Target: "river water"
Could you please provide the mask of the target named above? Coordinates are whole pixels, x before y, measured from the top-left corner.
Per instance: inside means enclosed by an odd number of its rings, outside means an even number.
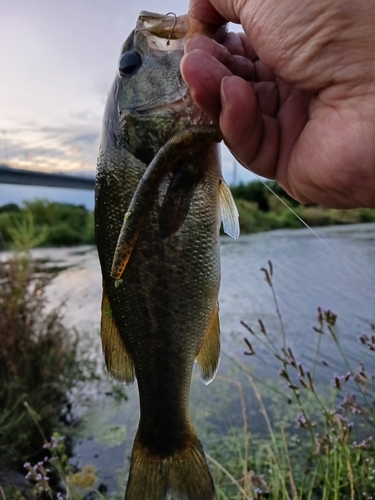
[[[359,335],[370,332],[370,324],[375,322],[375,224],[362,225],[329,227],[316,230],[324,242],[308,230],[284,230],[241,236],[237,242],[223,236],[221,246],[222,280],[220,295],[220,314],[223,354],[217,379],[206,388],[194,374],[192,384],[192,413],[199,432],[220,419],[223,432],[231,425],[241,425],[239,401],[223,402],[222,394],[229,392],[222,387],[232,384],[223,378],[234,377],[235,366],[228,355],[245,364],[259,380],[277,379],[277,369],[266,363],[267,352],[239,322],[243,320],[254,329],[258,331],[258,317],[263,320],[269,339],[278,346],[283,345],[282,328],[270,286],[266,282],[261,268],[268,268],[268,260],[273,264],[273,286],[285,332],[286,342],[298,360],[310,367],[314,362],[317,343],[320,337],[321,350],[316,362],[326,362],[331,369],[319,369],[317,375],[324,384],[331,385],[333,373],[345,373],[347,369],[336,348],[335,343],[329,335],[319,336],[313,329],[317,322],[317,307],[332,311],[339,316],[335,330],[349,363],[356,367],[363,354],[358,339]],[[137,390],[134,386],[126,391],[130,400],[117,404],[113,398],[102,394],[93,398],[89,410],[83,416],[84,425],[82,434],[75,444],[75,452],[82,462],[95,464],[102,480],[111,491],[124,488],[133,438],[138,422]],[[49,288],[48,295],[52,305],[66,301],[65,322],[89,338],[93,352],[100,356],[99,332],[101,289],[101,277],[96,251],[92,246],[76,249],[39,249],[32,251],[35,259],[50,259],[53,264],[67,268],[56,276]],[[244,355],[246,346],[243,340],[245,336],[251,340],[261,360]],[[248,401],[250,410],[253,402]]]

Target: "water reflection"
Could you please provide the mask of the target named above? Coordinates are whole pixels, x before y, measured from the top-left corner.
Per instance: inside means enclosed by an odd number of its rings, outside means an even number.
[[[338,316],[336,332],[349,361],[355,366],[359,362],[358,335],[369,330],[369,323],[374,323],[375,283],[375,224],[320,229],[319,233],[335,253],[331,251],[317,238],[307,230],[281,231],[241,236],[238,241],[222,238],[222,282],[220,296],[220,314],[223,351],[246,365],[262,381],[278,379],[276,369],[267,365],[268,354],[260,344],[255,348],[264,361],[244,356],[243,352],[246,348],[242,337],[250,335],[239,322],[243,320],[253,328],[258,329],[258,318],[261,318],[271,339],[278,345],[282,344],[282,330],[270,288],[265,281],[260,268],[267,267],[267,261],[272,261],[274,272],[273,282],[286,334],[287,343],[298,360],[311,366],[314,361],[317,342],[321,342],[321,354],[317,360],[321,381],[327,385],[332,383],[332,372],[344,372],[348,369],[338,355],[332,337],[315,333],[317,307],[334,311]],[[76,453],[82,455],[82,462],[97,465],[102,479],[111,490],[125,484],[125,473],[138,420],[137,389],[133,388],[128,391],[129,401],[119,405],[110,397],[101,396],[94,400],[86,419],[85,439],[77,441]],[[44,260],[50,259],[53,265],[67,266],[66,270],[56,276],[49,288],[48,295],[52,306],[57,305],[62,299],[66,301],[65,322],[91,338],[91,347],[96,356],[101,356],[99,332],[101,292],[101,278],[96,250],[91,247],[79,249],[40,249],[33,251],[33,258]],[[218,377],[209,387],[205,387],[194,374],[192,385],[192,413],[198,429],[209,440],[210,433],[241,425],[241,407],[237,386],[232,382],[239,377],[234,363],[226,356],[222,356]],[[248,412],[254,431],[263,426],[258,412],[254,407],[251,391],[247,390],[246,396]],[[330,368],[324,368],[323,360]]]

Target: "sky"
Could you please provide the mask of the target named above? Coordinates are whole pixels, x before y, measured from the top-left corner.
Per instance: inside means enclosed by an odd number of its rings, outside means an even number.
[[[174,12],[178,15],[186,13],[188,8],[188,0],[144,0],[137,2],[126,0],[0,0],[0,164],[6,164],[12,167],[52,172],[77,173],[94,176],[102,115],[107,93],[114,77],[121,45],[135,26],[140,10],[146,10],[162,13]],[[93,192],[62,189],[5,185],[0,184],[0,205],[7,203],[42,197],[61,202],[81,203],[93,208]],[[238,165],[234,171],[234,160],[229,151],[223,147],[222,154],[224,175],[229,183],[251,180],[254,176]],[[232,25],[236,31],[241,29]]]

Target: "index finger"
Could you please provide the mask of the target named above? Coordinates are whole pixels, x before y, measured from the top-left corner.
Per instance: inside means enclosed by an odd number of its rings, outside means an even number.
[[[205,25],[209,25],[217,27],[221,26],[227,22],[227,19],[218,11],[210,0],[190,0],[188,15],[195,20]]]

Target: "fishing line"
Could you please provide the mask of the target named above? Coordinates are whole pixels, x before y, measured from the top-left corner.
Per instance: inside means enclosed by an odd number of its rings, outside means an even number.
[[[275,193],[272,189],[260,176],[253,172],[247,166],[230,148],[228,148],[231,153],[234,157],[243,167],[252,172],[273,195],[296,217],[318,240],[323,243],[324,246],[349,269],[357,276],[360,280],[365,285],[371,290],[375,293],[375,288],[369,283],[360,275],[355,267],[354,267],[332,248],[326,241],[303,220],[282,198]],[[176,13],[170,12],[165,16],[173,15],[175,19],[171,31],[167,41],[168,48],[177,22],[177,18]],[[191,117],[184,98],[185,108],[188,115],[191,125],[193,125]],[[180,80],[178,81],[179,89],[181,90]],[[168,52],[170,55],[170,50]]]
[[[290,207],[281,197],[277,195],[267,183],[258,175],[248,168],[244,162],[229,148],[228,148],[231,153],[238,162],[245,168],[253,173],[257,178],[295,217],[320,241],[324,244],[327,249],[334,255],[349,269],[356,274],[356,275],[360,280],[364,284],[375,293],[375,288],[369,283],[358,273],[357,269],[353,266],[341,256],[315,231]]]

